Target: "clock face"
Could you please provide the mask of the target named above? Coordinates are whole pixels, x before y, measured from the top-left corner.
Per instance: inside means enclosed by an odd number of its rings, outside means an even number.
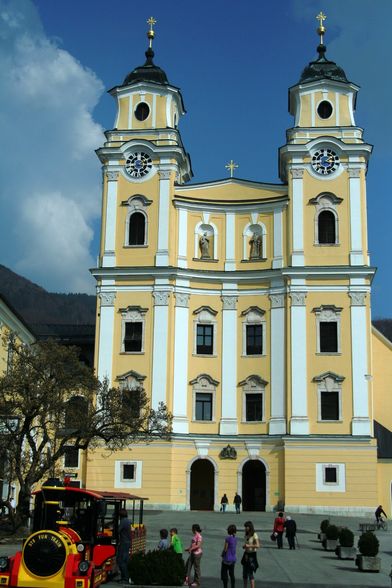
[[[314,170],[318,173],[324,175],[329,175],[336,171],[340,163],[339,156],[331,149],[322,148],[317,151],[313,155],[311,163]]]
[[[126,172],[131,176],[135,178],[141,178],[147,175],[151,171],[152,167],[152,160],[150,156],[145,153],[141,152],[131,154],[126,160],[125,167]]]

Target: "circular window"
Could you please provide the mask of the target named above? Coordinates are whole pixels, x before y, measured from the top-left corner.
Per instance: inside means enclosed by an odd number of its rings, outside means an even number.
[[[317,112],[321,119],[327,119],[332,115],[333,109],[332,104],[325,100],[318,105]]]
[[[150,111],[150,109],[147,103],[143,102],[142,102],[137,105],[137,106],[135,110],[135,116],[137,120],[142,121],[146,120],[149,115]]]

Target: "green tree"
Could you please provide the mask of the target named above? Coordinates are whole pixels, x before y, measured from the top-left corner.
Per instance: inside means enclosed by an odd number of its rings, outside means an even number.
[[[115,451],[140,441],[150,442],[156,439],[170,439],[172,417],[162,402],[156,410],[151,408],[147,394],[142,387],[128,391],[110,387],[107,381],[99,382],[91,369],[79,361],[77,348],[63,346],[51,340],[38,342],[31,346],[18,345],[16,341],[5,337],[3,343],[7,348],[12,345],[12,358],[7,371],[0,378],[0,442],[5,453],[9,470],[13,472],[20,485],[16,511],[16,524],[25,524],[29,515],[30,498],[33,487],[47,477],[56,475],[60,469],[59,462],[69,445],[82,450],[101,447],[103,451]]]

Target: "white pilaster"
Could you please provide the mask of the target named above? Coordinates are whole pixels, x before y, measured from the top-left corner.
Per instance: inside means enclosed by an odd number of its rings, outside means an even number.
[[[273,251],[273,255],[272,268],[283,268],[283,210],[280,208],[274,210],[274,217],[273,228],[274,234]]]
[[[284,294],[270,294],[271,308],[271,323],[270,327],[271,331],[271,416],[269,424],[269,435],[286,434],[286,423],[285,380],[285,298]]]
[[[222,335],[222,388],[221,417],[219,433],[223,435],[227,434],[232,435],[237,434],[237,311],[236,309],[238,297],[231,295],[222,295],[223,306]]]
[[[226,212],[226,252],[225,271],[233,271],[236,269],[235,260],[235,233],[236,235],[235,227],[235,214],[231,212]]]
[[[365,377],[369,370],[368,365],[367,334],[367,315],[365,301],[366,293],[362,292],[350,292],[349,295],[351,299],[351,330],[352,352],[352,372],[353,394],[353,408],[352,435],[372,435],[371,424],[369,414],[369,406],[368,383]]]
[[[113,356],[114,334],[114,304],[116,293],[114,292],[99,292],[100,306],[100,320],[98,358],[97,373],[98,377],[101,382],[106,378],[110,386],[113,384],[112,379],[112,364]]]
[[[170,184],[170,171],[159,171],[160,180],[158,225],[158,248],[156,256],[156,266],[167,266],[169,263],[168,247],[169,239],[169,206]]]
[[[291,168],[292,180],[292,224],[293,246],[292,256],[291,260],[292,266],[304,266],[304,256],[303,233],[304,229],[303,224],[303,176],[304,170],[301,168]]]
[[[306,329],[306,307],[305,302],[306,296],[306,292],[291,292],[291,374],[292,396],[292,413],[290,425],[290,434],[295,435],[305,435],[309,434],[309,421],[307,411],[307,367],[306,356],[307,352]]]
[[[167,402],[166,394],[167,380],[168,335],[168,308],[170,292],[158,290],[153,292],[154,302],[154,317],[152,354],[152,408],[157,409],[160,402]]]
[[[175,293],[175,329],[174,352],[174,366],[175,364],[174,377],[173,410],[173,433],[189,433],[187,412],[188,386],[188,356],[189,326],[189,294],[183,293]]]
[[[187,267],[187,237],[188,229],[187,231],[188,215],[187,210],[179,209],[178,214],[178,232],[179,236],[178,247],[178,267],[185,268]]]
[[[350,265],[363,265],[364,262],[363,257],[362,230],[361,204],[360,179],[360,169],[349,169],[349,189],[350,211],[350,232],[351,236],[350,259]]]
[[[104,252],[102,262],[103,267],[113,267],[116,265],[115,246],[116,221],[117,199],[117,183],[119,172],[117,171],[106,171],[107,181],[107,195],[106,208]]]

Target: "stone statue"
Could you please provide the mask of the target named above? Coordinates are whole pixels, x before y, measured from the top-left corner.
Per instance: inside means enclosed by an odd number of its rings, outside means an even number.
[[[259,234],[253,233],[252,237],[250,240],[250,259],[257,259],[262,257],[262,236]]]
[[[201,253],[201,259],[210,258],[209,247],[209,241],[206,231],[200,238],[199,242]]]

